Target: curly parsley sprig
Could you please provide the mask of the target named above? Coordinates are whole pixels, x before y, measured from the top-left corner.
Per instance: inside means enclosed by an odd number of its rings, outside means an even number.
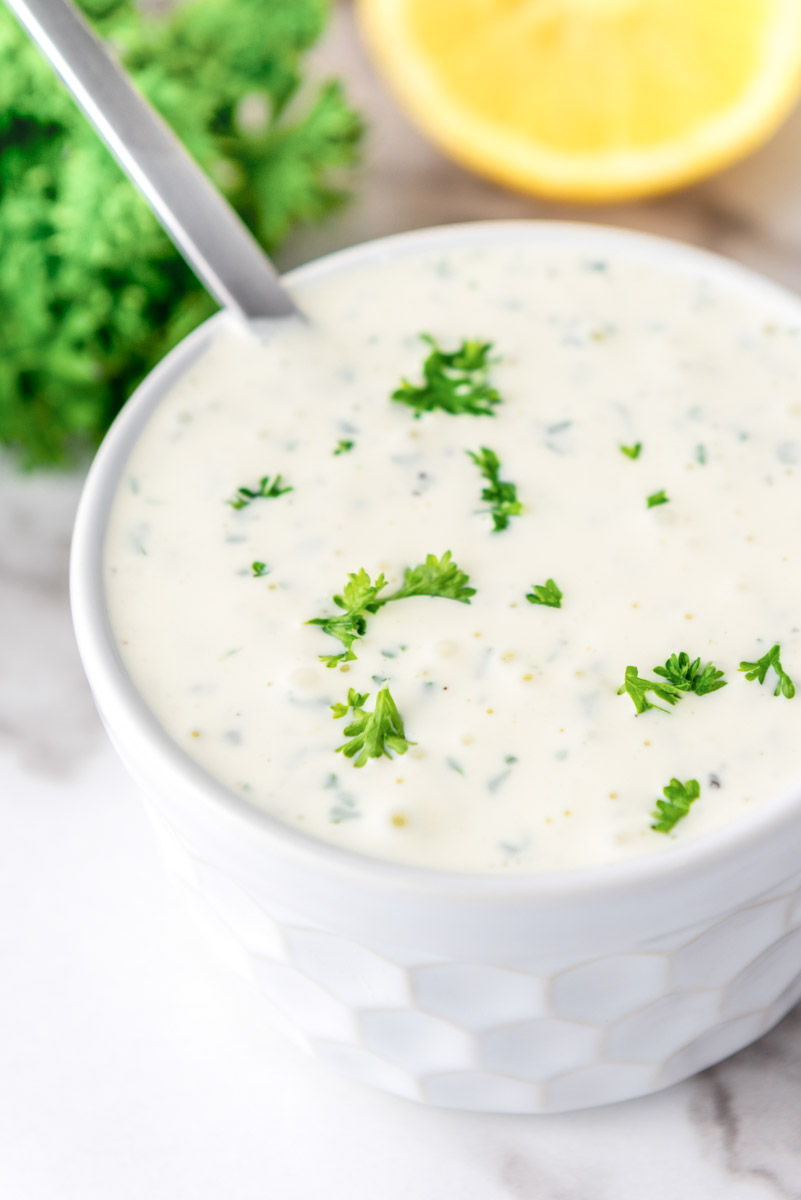
[[[401,384],[391,395],[392,400],[409,405],[419,418],[423,412],[439,409],[454,415],[494,416],[494,406],[502,402],[499,393],[488,381],[489,368],[494,360],[490,358],[492,343],[475,340],[464,340],[456,351],[445,352],[430,334],[421,334],[421,338],[431,349],[422,366],[423,385],[416,385],[403,378]]]
[[[469,604],[477,590],[469,585],[469,576],[452,561],[451,551],[446,551],[439,559],[433,554],[427,555],[424,562],[415,567],[406,568],[402,585],[398,590],[385,598],[382,603],[419,595],[437,596]]]
[[[654,708],[666,711],[646,698],[649,691],[673,707],[684,694],[692,692],[700,696],[711,693],[725,686],[724,671],[709,663],[701,669],[701,657],[691,660],[688,654],[682,651],[669,657],[663,666],[654,666],[654,673],[662,678],[658,681],[641,678],[636,667],[630,665],[626,669],[624,683],[618,690],[618,694],[627,693],[633,701],[638,714]]]
[[[365,634],[367,626],[367,615],[377,612],[382,602],[378,598],[379,594],[386,586],[385,576],[381,573],[374,582],[362,567],[358,572],[350,574],[342,593],[332,596],[333,603],[344,612],[333,616],[310,619],[307,624],[322,626],[323,631],[337,639],[344,646],[344,651],[334,655],[321,655],[319,659],[332,668],[342,663],[355,660],[356,656],[352,649],[353,644]]]
[[[363,767],[370,758],[393,757],[393,753],[399,755],[405,754],[412,742],[406,738],[403,721],[388,687],[384,686],[377,692],[373,712],[367,712],[363,707],[369,698],[370,693],[362,694],[349,689],[346,703],[336,703],[330,707],[335,719],[342,719],[352,710],[353,719],[343,730],[348,740],[336,749],[346,757],[354,760],[353,765],[357,768]]]
[[[746,673],[745,678],[749,681],[757,680],[761,686],[764,682],[768,670],[772,667],[777,677],[777,683],[774,692],[774,696],[782,695],[787,698],[793,698],[795,694],[795,687],[793,682],[782,666],[780,659],[780,644],[776,643],[768,652],[755,662],[745,661],[740,662],[739,670]]]
[[[556,608],[561,608],[561,602],[564,595],[552,578],[547,578],[545,585],[532,585],[532,592],[525,595],[530,604],[541,605]]]
[[[708,663],[702,670],[700,656],[691,661],[687,652],[681,652],[677,655],[673,653],[663,666],[655,666],[653,671],[684,692],[693,692],[699,695],[709,694],[727,685],[727,681],[723,677],[725,672]]]
[[[423,563],[405,569],[403,583],[395,592],[385,596],[379,595],[388,586],[384,574],[379,574],[374,583],[363,567],[356,573],[351,573],[341,594],[332,596],[333,602],[344,613],[309,620],[306,624],[317,625],[344,645],[344,651],[335,655],[321,655],[319,659],[331,668],[356,658],[352,647],[366,632],[368,615],[374,614],[384,605],[390,602],[420,595],[437,596],[468,604],[476,589],[469,586],[469,578],[452,559],[450,551],[446,551],[440,558],[430,553]]]
[[[655,831],[667,834],[672,831],[676,824],[688,814],[691,806],[700,795],[700,785],[696,779],[688,780],[684,785],[675,776],[663,789],[664,800],[660,799],[656,801],[656,808],[652,815],[654,823],[650,827]]]
[[[624,682],[618,690],[617,695],[628,694],[632,700],[638,715],[651,709],[668,712],[659,705],[654,704],[647,699],[647,693],[651,692],[660,699],[672,706],[680,700],[685,690],[671,683],[645,679],[640,677],[636,666],[626,666]]]
[[[487,447],[481,447],[479,452],[467,451],[468,455],[478,467],[482,475],[488,482],[488,486],[482,490],[481,499],[489,503],[495,532],[505,530],[509,524],[509,518],[522,513],[523,507],[517,496],[516,484],[500,479],[501,464],[497,454]]]

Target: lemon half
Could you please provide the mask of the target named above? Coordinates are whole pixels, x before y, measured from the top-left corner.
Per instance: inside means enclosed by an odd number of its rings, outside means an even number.
[[[611,201],[664,192],[704,177],[739,158],[768,138],[792,108],[801,85],[801,0],[359,0],[360,25],[376,61],[410,117],[449,155],[480,173],[525,191],[575,201]]]

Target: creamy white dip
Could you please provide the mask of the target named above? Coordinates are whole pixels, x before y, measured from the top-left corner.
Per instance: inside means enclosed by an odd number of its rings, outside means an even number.
[[[524,244],[417,254],[296,288],[309,322],[286,322],[262,344],[226,326],[162,402],[131,454],[111,512],[106,547],[108,599],[113,627],[131,678],[171,737],[214,777],[276,817],[318,838],[373,856],[437,868],[483,872],[554,870],[660,852],[737,819],[801,775],[801,698],[775,697],[773,671],[762,686],[737,670],[780,642],[783,668],[801,684],[801,336],[773,310],[691,272],[615,258],[598,261],[577,248]],[[399,587],[406,568],[449,550],[477,591],[469,605],[434,596],[393,602],[371,617],[354,661],[330,670],[317,657],[343,648],[307,619],[336,614],[332,598],[361,567]],[[491,381],[503,398],[493,417],[414,412],[389,398],[403,377],[419,382],[427,330],[448,350],[473,336],[495,343]],[[413,745],[404,756],[371,760],[360,770],[338,752],[346,723],[329,710],[353,688],[374,698],[386,679]],[[683,649],[724,671],[727,687],[637,715],[630,696],[617,694],[629,664],[651,680],[656,666]],[[524,507],[503,532],[494,532],[477,467],[465,451],[491,447]],[[700,796],[669,835],[651,829],[654,804],[672,777],[700,782]],[[226,501],[278,472],[293,491],[234,510]],[[525,595],[552,577],[564,595],[559,609],[529,604]],[[669,502],[648,509],[646,499],[660,490]],[[640,442],[641,454],[632,460],[619,447]]]

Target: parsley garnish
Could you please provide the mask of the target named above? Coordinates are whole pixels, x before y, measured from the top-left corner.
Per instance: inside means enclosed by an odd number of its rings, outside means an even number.
[[[480,452],[466,451],[478,468],[490,485],[482,490],[481,499],[489,503],[495,531],[501,531],[508,527],[510,517],[521,513],[523,507],[517,496],[516,485],[508,481],[504,481],[499,478],[500,462],[495,452],[486,447],[481,447]]]
[[[463,341],[460,347],[452,352],[444,352],[430,335],[424,333],[420,338],[432,348],[423,364],[422,370],[424,381],[422,385],[415,385],[404,379],[392,395],[392,399],[406,404],[415,410],[415,416],[419,417],[423,412],[441,409],[454,415],[494,415],[493,407],[501,402],[498,391],[488,383],[491,343],[474,340]]]
[[[746,672],[746,679],[750,681],[757,679],[760,685],[764,683],[768,669],[772,667],[777,676],[777,683],[774,692],[774,696],[782,695],[788,698],[793,698],[795,694],[794,684],[783,668],[780,661],[780,644],[776,643],[764,656],[755,662],[744,661],[740,663],[739,670]]]
[[[258,488],[254,490],[246,487],[237,488],[235,497],[227,502],[233,509],[238,510],[247,506],[254,500],[258,498],[276,498],[293,490],[292,486],[286,485],[282,486],[282,478],[279,473],[271,480],[269,476],[265,476],[260,479]]]
[[[438,596],[470,604],[470,598],[476,593],[476,589],[469,586],[469,577],[452,560],[450,551],[446,551],[439,560],[434,554],[428,554],[423,564],[405,570],[403,583],[398,590],[379,603],[383,603],[418,595]]]
[[[329,667],[355,660],[352,645],[366,633],[367,615],[376,613],[385,603],[418,595],[439,596],[468,604],[476,589],[468,586],[469,578],[451,559],[451,552],[447,551],[440,559],[430,553],[422,564],[405,570],[403,583],[395,593],[382,597],[378,595],[387,585],[384,575],[380,574],[374,583],[363,568],[357,573],[351,573],[342,594],[333,596],[334,605],[345,611],[340,615],[312,619],[306,623],[321,626],[325,632],[338,639],[345,648],[345,652],[335,655],[321,655],[320,659]]]
[[[253,561],[251,566],[254,577],[261,577],[270,573],[270,569],[265,562]]]
[[[544,585],[532,585],[532,592],[525,595],[526,599],[533,604],[557,608],[561,608],[561,602],[563,594],[553,579],[549,578]]]
[[[338,456],[349,452],[355,445],[354,441],[340,439],[337,444],[337,446],[333,452],[333,456]]]
[[[681,651],[678,655],[672,654],[663,666],[654,666],[654,672],[663,677],[671,684],[685,692],[691,691],[699,695],[707,694],[726,686],[727,682],[723,679],[724,671],[718,669],[710,662],[701,670],[700,657],[691,661],[687,653]]]
[[[406,739],[403,721],[387,686],[383,686],[376,694],[374,712],[367,713],[363,707],[369,697],[369,693],[361,694],[351,688],[348,692],[347,703],[336,703],[330,707],[336,720],[345,717],[352,708],[354,720],[344,728],[344,735],[350,739],[336,749],[348,758],[355,758],[353,765],[357,768],[363,767],[369,758],[392,757],[392,752],[399,755],[405,754],[409,746],[416,744]]]
[[[656,808],[652,815],[655,820],[651,827],[655,831],[665,833],[671,832],[677,823],[688,814],[692,804],[700,795],[700,786],[697,780],[688,780],[684,785],[675,777],[662,789],[666,800],[656,800]]]
[[[381,573],[374,583],[363,568],[356,573],[351,573],[341,595],[333,595],[333,603],[345,612],[341,615],[312,619],[306,623],[321,626],[325,632],[336,638],[346,649],[338,655],[321,655],[320,659],[329,667],[334,667],[340,663],[355,660],[356,656],[352,650],[353,643],[364,635],[367,627],[366,620],[367,614],[376,612],[381,605],[377,595],[386,585],[385,577]]]
[[[642,443],[638,442],[629,446],[622,444],[619,447],[622,453],[632,460],[636,460],[640,455],[642,448]]]
[[[674,684],[644,679],[639,677],[638,669],[634,666],[626,666],[624,682],[618,690],[617,695],[625,693],[630,695],[638,715],[652,708],[667,712],[668,710],[649,702],[646,697],[646,693],[650,691],[660,699],[671,705],[675,705],[682,695],[685,689],[679,687]]]
[[[647,497],[647,506],[649,509],[669,502],[669,499],[663,489],[652,494]]]

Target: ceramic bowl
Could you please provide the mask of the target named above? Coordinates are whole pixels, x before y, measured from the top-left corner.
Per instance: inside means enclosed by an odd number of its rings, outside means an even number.
[[[72,603],[80,652],[103,722],[124,763],[140,787],[170,873],[224,955],[259,987],[270,1009],[315,1055],[358,1080],[428,1104],[495,1112],[539,1113],[598,1105],[648,1093],[691,1075],[746,1045],[774,1025],[801,996],[801,788],[777,797],[727,827],[657,856],[579,871],[506,877],[434,872],[370,859],[309,838],[249,806],[202,771],[161,729],[125,672],[114,642],[104,599],[103,543],[112,498],[137,435],[172,384],[203,351],[221,318],[216,316],[175,349],[138,389],[104,442],[88,477],[77,520],[72,556]],[[537,222],[502,222],[441,228],[389,238],[327,257],[287,276],[287,283],[337,276],[356,267],[432,248],[547,239],[596,255],[624,256],[711,278],[729,291],[767,302],[801,325],[801,301],[726,260],[668,241],[590,226]]]

